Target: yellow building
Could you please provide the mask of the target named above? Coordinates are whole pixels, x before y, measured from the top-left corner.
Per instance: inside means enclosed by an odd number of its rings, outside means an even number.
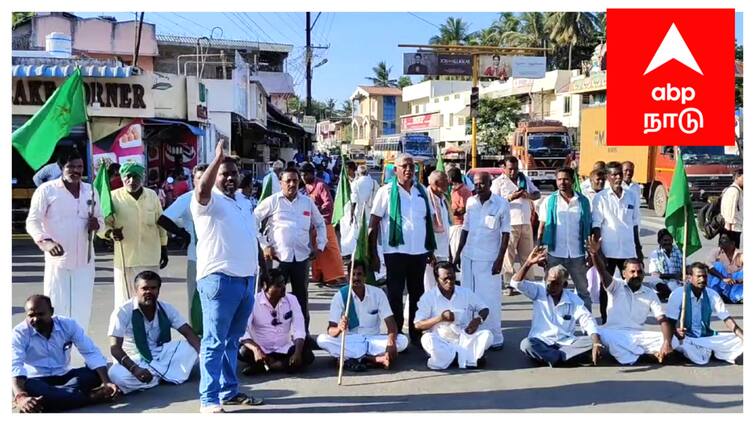
[[[400,133],[400,117],[409,113],[408,104],[402,101],[402,89],[391,87],[359,86],[350,98],[353,108],[352,131],[352,145],[372,146],[378,137]]]

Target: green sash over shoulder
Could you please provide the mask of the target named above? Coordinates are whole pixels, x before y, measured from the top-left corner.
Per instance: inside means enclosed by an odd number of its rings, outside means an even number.
[[[132,316],[131,320],[135,344],[141,356],[145,361],[150,362],[153,360],[147,338],[146,330],[144,324],[144,316],[139,308],[133,310]],[[157,343],[158,346],[162,346],[163,344],[171,341],[171,323],[159,302],[157,304],[157,317],[160,333]]]

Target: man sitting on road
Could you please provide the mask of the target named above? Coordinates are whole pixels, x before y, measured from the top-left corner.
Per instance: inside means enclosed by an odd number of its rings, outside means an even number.
[[[197,363],[200,346],[200,340],[186,321],[172,305],[158,301],[162,281],[159,275],[151,271],[144,271],[135,276],[135,296],[113,311],[111,315],[108,334],[111,342],[110,351],[115,362],[108,372],[110,378],[125,394],[138,390],[145,390],[156,386],[162,381],[178,384],[186,383],[193,368]],[[171,329],[176,329],[186,340],[171,341]]]
[[[719,247],[713,250],[709,260],[711,265],[709,271],[709,287],[717,292],[723,298],[725,302],[734,303],[739,303],[743,302],[743,255],[741,250],[737,248],[734,242],[727,233],[722,233],[719,238]]]
[[[520,344],[520,349],[530,358],[539,363],[546,363],[552,367],[565,363],[571,360],[576,361],[576,357],[592,350],[592,363],[597,364],[603,346],[594,320],[577,294],[571,291],[566,291],[567,282],[567,270],[562,264],[548,269],[544,282],[533,282],[523,279],[529,269],[535,265],[545,265],[547,254],[547,247],[536,247],[529,255],[523,266],[512,279],[511,285],[533,301],[532,326],[528,335]],[[575,330],[577,321],[588,336],[575,336]]]
[[[456,285],[455,267],[449,262],[438,262],[433,270],[438,285],[430,291],[424,293],[420,299],[415,319],[415,326],[418,330],[425,331],[421,338],[421,345],[430,357],[426,365],[431,369],[447,369],[455,360],[460,368],[485,367],[484,353],[493,343],[493,333],[487,329],[480,329],[480,325],[488,318],[489,310],[475,293],[466,288]]]
[[[625,365],[635,363],[642,354],[653,354],[661,364],[665,357],[672,353],[672,343],[673,331],[664,313],[659,299],[653,290],[643,285],[643,263],[636,259],[630,259],[625,262],[622,272],[624,280],[616,279],[608,272],[600,250],[600,240],[593,235],[589,239],[587,243],[588,252],[600,275],[600,280],[608,295],[608,322],[599,328],[598,333],[612,356],[620,363]],[[661,328],[661,332],[643,330],[645,321],[650,312],[656,318]]]
[[[649,258],[649,270],[656,290],[659,297],[662,301],[666,301],[671,292],[681,285],[682,277],[682,268],[683,260],[681,250],[674,245],[674,241],[672,236],[668,230],[664,228],[659,230],[657,235],[659,248],[653,251]]]
[[[23,413],[48,412],[60,412],[110,400],[116,397],[120,392],[117,386],[110,381],[107,371],[107,362],[93,342],[75,320],[62,316],[53,316],[54,310],[50,298],[43,295],[31,295],[25,303],[26,319],[15,327],[12,332],[11,349],[11,372],[15,406]],[[74,369],[70,366],[71,345],[74,345],[84,359],[86,366]]]
[[[263,281],[263,291],[256,293],[252,312],[248,320],[245,335],[241,338],[238,356],[239,360],[250,364],[241,371],[245,376],[270,371],[285,371],[289,373],[299,372],[314,361],[314,354],[306,336],[303,313],[300,304],[294,295],[286,293],[286,276],[278,269],[273,269]]]
[[[398,330],[389,301],[385,293],[379,288],[364,284],[366,265],[356,260],[352,265],[351,301],[348,312],[345,311],[349,286],[342,287],[331,299],[327,334],[320,334],[317,338],[317,345],[335,358],[340,357],[341,341],[341,333],[347,330],[344,368],[353,371],[364,371],[368,365],[389,368],[396,359],[399,352],[404,351],[408,345],[408,338],[402,334],[398,334]],[[380,334],[380,320],[386,324],[387,334]]]
[[[744,346],[743,339],[743,331],[738,325],[727,310],[720,296],[713,290],[707,287],[708,268],[704,263],[696,262],[691,265],[690,282],[672,292],[666,307],[666,316],[673,321],[672,326],[676,331],[676,335],[681,343],[675,349],[681,353],[695,364],[703,365],[708,363],[712,355],[721,360],[731,363],[741,363]],[[732,333],[719,333],[712,330],[710,323],[713,313],[722,321]]]

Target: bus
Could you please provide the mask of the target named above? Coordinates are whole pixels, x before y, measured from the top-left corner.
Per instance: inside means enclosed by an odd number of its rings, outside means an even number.
[[[391,180],[395,174],[393,167],[393,163],[398,153],[406,153],[410,155],[414,158],[416,165],[416,174],[421,180],[424,180],[424,166],[429,162],[435,160],[432,138],[424,134],[412,133],[407,133],[399,135],[383,136],[377,139],[373,149],[376,160],[383,171],[382,173],[381,184]]]

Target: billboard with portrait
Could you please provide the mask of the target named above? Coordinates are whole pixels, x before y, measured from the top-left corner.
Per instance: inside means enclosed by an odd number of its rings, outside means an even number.
[[[438,58],[435,53],[425,52],[413,52],[409,53],[404,53],[403,74],[406,75],[437,75]]]
[[[512,57],[499,55],[483,55],[479,56],[479,78],[483,80],[493,80],[506,81],[512,77]]]

